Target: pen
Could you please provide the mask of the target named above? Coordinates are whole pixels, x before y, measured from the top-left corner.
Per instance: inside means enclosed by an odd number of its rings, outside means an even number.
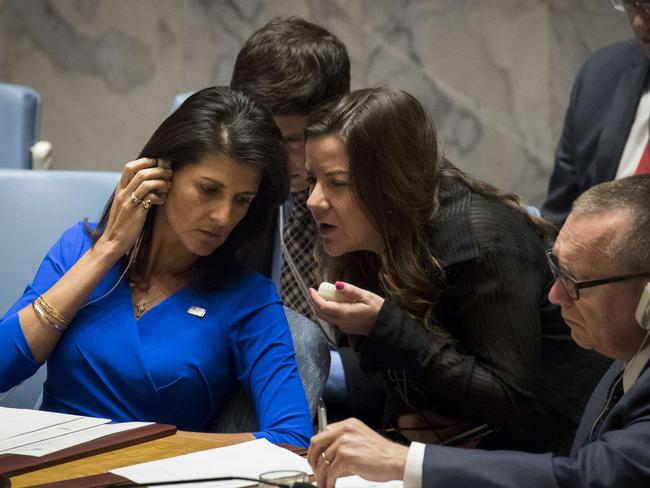
[[[470,441],[477,440],[483,437],[492,433],[493,429],[487,424],[483,424],[476,427],[469,429],[443,441],[441,445],[452,445]]]
[[[325,404],[321,396],[320,398],[319,396],[317,409],[318,425],[318,433],[325,431],[327,428],[327,416]]]

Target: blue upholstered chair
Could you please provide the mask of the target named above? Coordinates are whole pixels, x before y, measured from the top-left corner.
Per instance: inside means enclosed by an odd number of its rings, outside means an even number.
[[[170,109],[170,113],[172,113],[188,98],[195,92],[193,91],[189,91],[181,93],[180,93],[176,95],[171,104]]]
[[[524,205],[524,206],[529,214],[532,216],[537,217],[541,217],[541,213],[539,209],[535,206],[529,205]]]
[[[26,86],[0,83],[0,149],[0,168],[27,169],[32,168],[32,161],[30,149],[39,138],[41,121],[41,97],[35,90]]]
[[[64,230],[87,217],[97,221],[121,174],[110,172],[49,171],[6,170],[0,169],[0,228],[3,234],[0,240],[0,316],[4,314],[21,294],[34,275],[42,259]],[[0,406],[32,408],[38,404],[47,369],[42,366],[37,373],[7,394],[0,393]]]

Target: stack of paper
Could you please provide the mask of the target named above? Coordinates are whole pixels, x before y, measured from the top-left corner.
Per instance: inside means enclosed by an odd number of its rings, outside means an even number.
[[[63,449],[71,447],[112,434],[144,426],[151,423],[137,422],[110,424],[111,420],[33,410],[0,407],[0,455],[9,454],[17,454],[40,457]]]
[[[257,479],[265,472],[280,470],[297,470],[313,475],[313,471],[305,459],[287,450],[272,444],[263,438],[231,446],[207,450],[180,456],[139,464],[113,470],[111,472],[140,484],[152,483],[158,481],[177,481],[193,479],[238,476]],[[355,475],[337,480],[337,488],[402,488],[402,481],[394,481],[382,483],[367,481]],[[183,488],[231,488],[255,485],[252,481],[236,480],[195,484],[183,484]]]
[[[384,482],[378,482],[368,481],[358,476],[349,476],[347,477],[337,479],[336,488],[403,488],[403,480],[396,480]]]
[[[298,470],[312,475],[312,470],[305,459],[283,448],[274,445],[265,439],[251,441],[225,447],[212,449],[112,470],[111,472],[141,484],[150,483],[156,481],[176,481],[190,479],[235,476],[241,476],[251,478],[259,478],[260,474],[270,471],[279,470]],[[194,484],[183,484],[184,488],[195,487],[206,488],[210,487],[231,488],[252,485],[251,481],[229,481],[221,482]]]

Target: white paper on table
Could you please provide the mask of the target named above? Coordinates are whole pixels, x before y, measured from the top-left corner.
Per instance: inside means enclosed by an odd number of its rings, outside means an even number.
[[[27,409],[21,409],[4,407],[0,407],[0,440],[50,427],[81,418],[81,416]]]
[[[336,488],[403,488],[403,480],[395,480],[384,482],[369,481],[355,475],[356,476],[348,476],[337,479],[336,484]]]
[[[134,429],[151,424],[151,422],[123,422],[125,423],[107,424],[101,425],[40,442],[2,452],[2,454],[18,454],[39,457],[67,448],[100,438],[109,435]]]
[[[212,449],[112,470],[111,473],[124,477],[141,484],[150,483],[156,481],[176,481],[181,480],[213,477],[240,476],[255,478],[265,472],[277,470],[298,470],[312,475],[312,471],[307,460],[283,448],[276,446],[264,438],[225,447]],[[193,484],[183,484],[183,488],[194,487],[207,488],[211,487],[230,488],[251,485],[251,481],[226,481],[220,482]]]
[[[0,441],[0,454],[6,453],[4,451],[51,439],[93,427],[110,422],[110,419],[103,419],[87,417],[81,417],[74,420],[60,424],[55,426],[42,429],[29,433],[21,435],[17,435]]]

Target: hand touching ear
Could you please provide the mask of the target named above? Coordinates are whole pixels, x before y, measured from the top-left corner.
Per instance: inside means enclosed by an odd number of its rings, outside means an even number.
[[[309,292],[315,306],[316,313],[318,317],[336,326],[343,332],[358,335],[368,335],[374,328],[377,315],[384,302],[383,298],[371,292],[337,280],[336,287],[339,299],[345,299],[345,302],[326,301],[311,287]]]
[[[108,220],[106,227],[99,240],[98,245],[104,245],[113,250],[117,255],[122,256],[132,247],[140,234],[151,205],[162,205],[165,201],[167,193],[171,187],[172,170],[157,166],[156,160],[148,158],[141,158],[125,164],[120,181],[115,191]]]

